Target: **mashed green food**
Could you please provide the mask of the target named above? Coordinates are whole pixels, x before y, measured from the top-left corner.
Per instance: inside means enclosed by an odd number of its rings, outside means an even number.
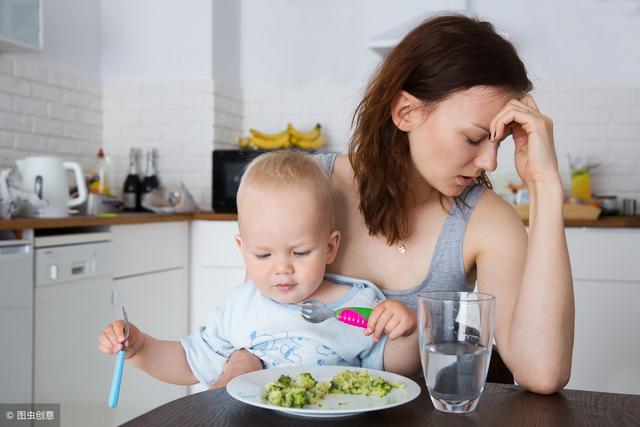
[[[385,397],[393,388],[404,388],[404,384],[390,383],[382,378],[372,375],[365,371],[353,371],[345,370],[337,374],[331,381],[321,382],[316,381],[309,373],[302,373],[297,381],[286,375],[281,375],[277,381],[267,384],[263,393],[263,397],[267,402],[279,406],[301,408],[308,404],[314,404],[325,398],[329,394],[344,394]]]

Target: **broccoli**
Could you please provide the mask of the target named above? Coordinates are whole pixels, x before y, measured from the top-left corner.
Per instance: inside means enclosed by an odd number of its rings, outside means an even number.
[[[290,376],[286,375],[281,375],[277,381],[277,384],[283,388],[291,387],[294,383],[294,381]]]
[[[388,382],[382,378],[370,375],[367,371],[352,371],[346,370],[337,374],[331,381],[319,382],[308,373],[301,373],[297,381],[286,375],[281,375],[278,380],[267,384],[263,393],[263,399],[272,404],[279,406],[301,408],[308,404],[314,404],[325,398],[329,393],[384,397],[394,388],[404,388],[404,384]]]
[[[317,381],[308,373],[302,373],[301,375],[300,373],[300,378],[299,382],[300,386],[306,390],[309,390],[313,388],[317,383]]]
[[[262,397],[267,401],[278,406],[292,407],[301,408],[310,402],[305,389],[299,385],[290,377],[286,375],[281,375],[277,381],[266,384]],[[315,380],[309,375],[310,379],[315,382]]]
[[[398,384],[391,384],[382,378],[373,376],[366,371],[352,371],[346,370],[337,374],[331,382],[331,393],[338,393],[369,396],[374,395],[384,397],[390,392],[392,388],[402,388],[405,386]]]

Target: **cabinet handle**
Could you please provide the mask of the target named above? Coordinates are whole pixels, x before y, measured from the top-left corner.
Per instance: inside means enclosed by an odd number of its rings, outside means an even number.
[[[114,288],[111,292],[111,304],[112,306],[116,306],[118,303],[118,299],[117,290],[115,289]]]

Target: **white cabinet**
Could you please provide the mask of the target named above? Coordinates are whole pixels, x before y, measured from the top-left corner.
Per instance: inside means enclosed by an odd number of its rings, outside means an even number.
[[[114,309],[113,314],[114,318],[121,318],[120,305],[124,305],[130,321],[143,331],[159,339],[178,340],[188,334],[188,297],[189,273],[188,268],[189,246],[189,222],[174,222],[112,226],[114,252]],[[131,366],[126,365],[124,370],[118,407],[113,412],[116,424],[120,424],[165,403],[186,395],[188,387],[166,384]]]
[[[244,282],[245,272],[244,263],[233,238],[238,232],[236,221],[193,221],[191,225],[191,267],[190,320],[189,328],[191,333],[206,322],[208,314],[212,309],[224,303],[236,286]],[[201,385],[191,387],[191,393],[205,390]]]
[[[35,350],[34,366],[35,384],[34,402],[62,402],[61,412],[64,426],[107,426],[118,425],[167,402],[186,395],[187,387],[163,383],[127,364],[124,369],[118,407],[112,410],[106,406],[116,358],[98,352],[97,337],[111,321],[122,318],[121,304],[125,306],[130,321],[144,331],[160,339],[178,340],[188,334],[188,290],[189,222],[176,222],[112,226],[108,242],[96,243],[94,247],[63,244],[53,250],[45,246],[36,249]],[[76,270],[82,273],[86,267],[87,277],[75,277]],[[53,265],[59,266],[51,276]]]
[[[640,349],[637,312],[640,299],[640,282],[607,282],[574,280],[576,309],[576,332],[572,376],[568,388],[608,392],[640,394],[640,370],[638,364]]]
[[[571,378],[567,388],[609,392],[640,394],[640,370],[637,365],[640,353],[637,308],[640,297],[640,229],[567,228],[567,240],[571,259],[576,309],[575,337]]]
[[[175,268],[184,268],[188,266],[189,252],[189,223],[185,221],[175,222],[124,225],[112,226],[112,231],[114,247],[114,267],[113,278],[119,278]]]
[[[42,48],[42,5],[41,0],[0,0],[0,51],[21,51],[38,50]]]
[[[189,329],[191,334],[198,326],[204,325],[211,310],[223,304],[237,286],[243,282],[245,273],[245,268],[229,267],[201,266],[193,271],[191,282],[192,286],[191,299],[190,304],[191,308],[190,327]]]
[[[190,321],[190,331],[194,332],[195,328],[205,323],[209,312],[214,308],[224,303],[235,287],[243,282],[245,273],[244,263],[233,237],[238,233],[237,222],[233,221],[192,221],[191,236],[192,254],[191,269],[192,273],[190,303],[191,312]]]
[[[159,339],[178,340],[187,334],[188,284],[188,274],[185,268],[177,268],[168,271],[154,272],[115,280],[116,317],[121,318],[120,304],[125,306],[129,320],[146,333]],[[115,424],[119,425],[162,404],[186,395],[186,387],[164,383],[131,366],[125,366],[121,387],[118,407],[114,410]]]

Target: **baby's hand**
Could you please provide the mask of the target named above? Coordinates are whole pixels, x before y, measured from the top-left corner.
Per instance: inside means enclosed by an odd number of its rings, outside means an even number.
[[[374,308],[368,320],[368,325],[364,333],[368,336],[374,333],[374,340],[379,341],[383,333],[387,334],[390,340],[396,339],[402,336],[406,336],[410,335],[415,331],[417,324],[417,317],[412,311],[400,302],[393,300],[385,300]]]
[[[99,337],[99,350],[108,354],[115,354],[120,350],[124,348],[125,350],[125,358],[129,358],[133,356],[141,349],[144,344],[144,340],[145,334],[140,331],[136,326],[130,323],[129,326],[129,335],[126,341],[124,342],[124,320],[118,320],[109,324]]]

